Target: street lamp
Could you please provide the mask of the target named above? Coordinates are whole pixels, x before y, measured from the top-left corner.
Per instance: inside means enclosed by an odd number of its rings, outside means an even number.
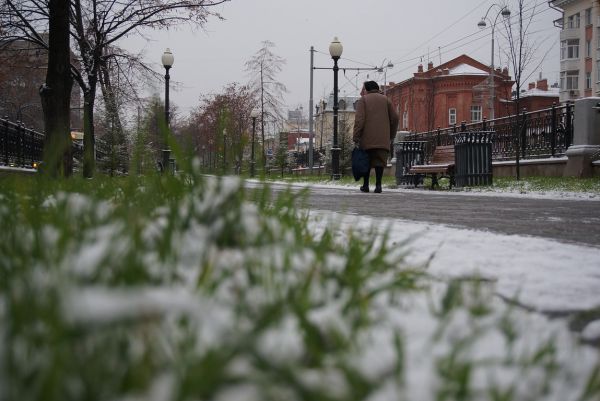
[[[223,170],[226,174],[227,168],[226,150],[227,144],[227,129],[225,128],[223,128]]]
[[[327,103],[325,100],[321,100],[321,116],[320,123],[321,121],[320,132],[320,142],[319,147],[322,152],[323,146],[323,140],[324,122],[325,114]]]
[[[384,74],[384,94],[386,94],[387,90],[387,69],[390,69],[394,67],[393,63],[390,61],[387,62],[389,63],[385,66],[384,67],[382,62],[382,67],[380,67],[376,70],[380,73],[383,72]]]
[[[480,29],[484,29],[487,25],[486,20],[488,20],[492,27],[491,56],[490,79],[490,102],[489,107],[490,111],[489,116],[489,120],[494,120],[495,116],[495,105],[494,100],[495,96],[494,67],[494,39],[495,27],[499,16],[501,15],[505,18],[509,18],[511,14],[510,10],[505,6],[501,6],[497,4],[492,4],[488,9],[484,17],[477,24]],[[497,7],[501,9],[497,14],[493,22],[488,18],[488,14],[493,7]]]
[[[253,109],[251,112],[252,124],[252,134],[251,155],[251,166],[250,173],[251,177],[254,177],[255,173],[255,138],[256,124],[256,120],[260,113],[257,109]]]
[[[166,148],[162,150],[163,162],[163,170],[166,170],[168,168],[170,161],[170,151],[168,143],[168,134],[170,122],[169,99],[169,80],[170,78],[169,71],[172,66],[174,62],[174,58],[172,53],[168,47],[163,54],[161,60],[166,72],[165,75],[165,119],[167,130],[167,135]]]
[[[343,46],[337,37],[335,37],[329,46],[329,51],[334,63],[333,71],[334,73],[334,85],[333,92],[334,90],[333,121],[333,145],[331,149],[332,161],[332,177],[335,181],[341,179],[340,168],[340,154],[341,150],[338,143],[338,74],[339,68],[337,63],[343,51]]]

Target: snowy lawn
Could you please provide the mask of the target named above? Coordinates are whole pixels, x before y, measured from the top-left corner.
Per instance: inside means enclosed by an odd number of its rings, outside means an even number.
[[[564,401],[597,400],[600,396],[600,370],[598,344],[600,298],[593,289],[598,288],[600,255],[597,249],[388,220],[388,231],[377,231],[370,219],[315,211],[297,211],[298,196],[287,192],[274,200],[268,189],[247,190],[238,179],[203,178],[197,173],[177,179],[165,177],[55,181],[0,179],[0,377],[0,399],[20,400],[329,400],[549,400]],[[566,319],[529,311],[580,311]],[[401,241],[417,232],[415,242]]]
[[[440,187],[430,191],[430,181],[427,177],[425,183],[417,188],[397,186],[394,176],[383,176],[383,186],[386,192],[421,191],[425,191],[430,194],[444,194],[494,196],[498,195],[507,196],[554,199],[586,199],[600,201],[600,177],[588,178],[583,179],[566,177],[524,177],[518,181],[511,177],[495,177],[491,186],[456,188],[448,190],[448,178],[440,178]],[[362,182],[356,182],[350,177],[344,177],[340,180],[334,181],[327,176],[288,176],[283,178],[273,175],[268,177],[268,182],[304,186],[312,186],[324,188],[334,188],[339,186],[357,188]]]

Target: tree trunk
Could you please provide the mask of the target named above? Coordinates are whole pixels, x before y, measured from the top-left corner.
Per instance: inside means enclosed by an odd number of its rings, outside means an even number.
[[[83,176],[87,178],[92,178],[95,170],[95,146],[94,123],[93,113],[95,100],[95,96],[94,89],[91,89],[84,92],[84,138],[83,161]],[[90,83],[90,87],[95,88],[95,83],[93,87]]]
[[[44,117],[45,131],[43,164],[43,170],[52,176],[70,176],[72,172],[72,144],[70,134],[70,104],[72,84],[72,78],[70,70],[69,12],[70,0],[49,0],[49,42],[48,65],[45,85],[40,89],[40,93]]]
[[[110,122],[110,128],[108,131],[108,138],[105,138],[108,146],[109,158],[109,169],[111,177],[118,170],[126,171],[128,163],[126,156],[127,152],[125,136],[119,113],[118,104],[114,88],[111,81],[108,70],[105,66],[100,69],[100,85],[106,109],[107,117]]]

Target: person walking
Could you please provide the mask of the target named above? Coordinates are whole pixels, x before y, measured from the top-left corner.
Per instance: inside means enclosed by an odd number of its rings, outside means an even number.
[[[376,181],[374,193],[382,193],[381,185],[384,167],[386,166],[391,142],[395,136],[399,120],[398,116],[391,103],[386,96],[380,93],[378,84],[374,81],[368,81],[363,84],[361,96],[356,105],[353,138],[355,145],[367,151],[370,161],[369,171],[364,177],[364,183],[359,189],[363,192],[369,192],[369,185],[370,169],[374,167]]]

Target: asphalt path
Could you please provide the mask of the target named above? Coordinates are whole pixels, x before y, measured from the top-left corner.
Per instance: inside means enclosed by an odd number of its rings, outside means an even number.
[[[385,218],[402,219],[498,233],[531,236],[554,239],[561,242],[600,247],[600,200],[546,199],[504,196],[500,194],[492,196],[449,192],[445,193],[420,190],[384,191],[380,194],[360,192],[357,188],[338,187],[310,187],[306,206],[313,209]],[[287,186],[275,184],[272,188],[276,191],[281,190]]]

